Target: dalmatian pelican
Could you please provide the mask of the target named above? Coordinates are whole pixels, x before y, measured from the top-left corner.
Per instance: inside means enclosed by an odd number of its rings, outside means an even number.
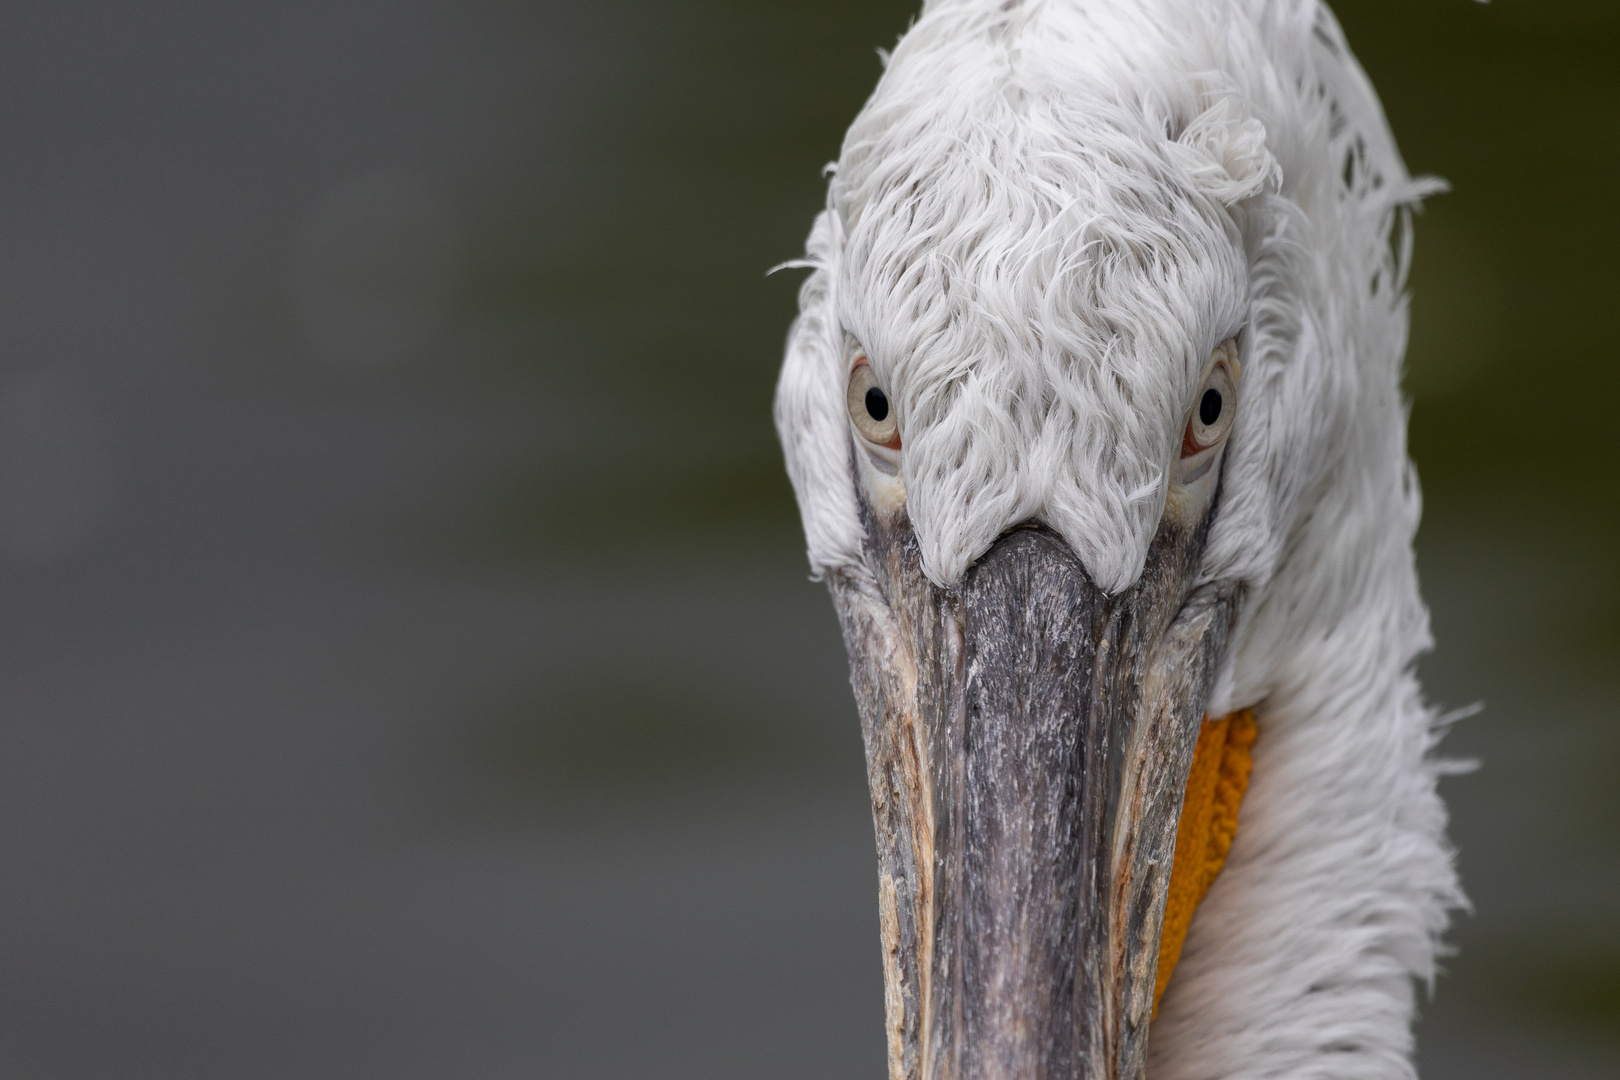
[[[1435,186],[1408,176],[1376,96],[1330,11],[1316,0],[928,0],[847,134],[801,264],[809,268],[778,384],[775,415],[815,574],[827,583],[840,618],[862,723],[876,830],[889,1075],[896,1080],[1410,1078],[1416,988],[1431,981],[1448,914],[1463,903],[1437,788],[1441,718],[1422,696],[1412,665],[1430,639],[1411,548],[1420,509],[1399,382],[1406,335],[1410,212]]]

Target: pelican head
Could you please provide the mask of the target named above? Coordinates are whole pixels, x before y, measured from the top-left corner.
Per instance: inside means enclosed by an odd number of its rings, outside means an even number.
[[[1419,508],[1398,381],[1406,327],[1404,222],[1426,187],[1408,177],[1375,97],[1329,11],[1315,0],[932,0],[889,58],[879,85],[849,131],[808,244],[806,280],[778,388],[776,415],[815,573],[828,583],[843,626],[864,733],[877,838],[890,1077],[920,1080],[1410,1076],[1410,1014],[1458,892],[1437,789],[1437,722],[1410,669],[1429,637],[1411,552]]]

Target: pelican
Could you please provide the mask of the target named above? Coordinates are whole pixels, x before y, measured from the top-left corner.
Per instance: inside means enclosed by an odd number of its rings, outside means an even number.
[[[876,832],[888,1071],[893,1080],[1411,1078],[1415,995],[1432,977],[1449,914],[1463,904],[1437,786],[1442,718],[1423,698],[1412,664],[1431,641],[1411,549],[1420,509],[1399,382],[1406,335],[1410,213],[1436,185],[1408,175],[1375,94],[1329,9],[1315,0],[931,0],[889,56],[876,89],[849,129],[800,265],[807,266],[774,410],[815,576],[827,582],[840,619],[862,724]]]

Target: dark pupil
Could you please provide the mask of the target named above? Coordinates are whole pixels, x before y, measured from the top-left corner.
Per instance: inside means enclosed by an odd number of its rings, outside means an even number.
[[[1199,409],[1199,418],[1203,425],[1208,426],[1213,424],[1219,419],[1222,409],[1222,398],[1220,392],[1215,389],[1208,389],[1202,398]],[[870,409],[870,393],[868,399],[868,406]]]
[[[889,404],[886,396],[882,390],[876,387],[871,387],[866,392],[864,401],[867,412],[874,421],[883,422],[889,416]]]

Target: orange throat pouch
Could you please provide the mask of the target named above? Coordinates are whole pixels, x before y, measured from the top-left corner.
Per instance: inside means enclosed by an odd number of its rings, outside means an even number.
[[[1251,768],[1251,751],[1258,731],[1252,708],[1202,723],[1187,784],[1177,833],[1168,895],[1164,911],[1154,999],[1155,1013],[1183,948],[1194,911],[1205,896],[1224,865],[1236,831],[1240,806],[1248,785]]]

